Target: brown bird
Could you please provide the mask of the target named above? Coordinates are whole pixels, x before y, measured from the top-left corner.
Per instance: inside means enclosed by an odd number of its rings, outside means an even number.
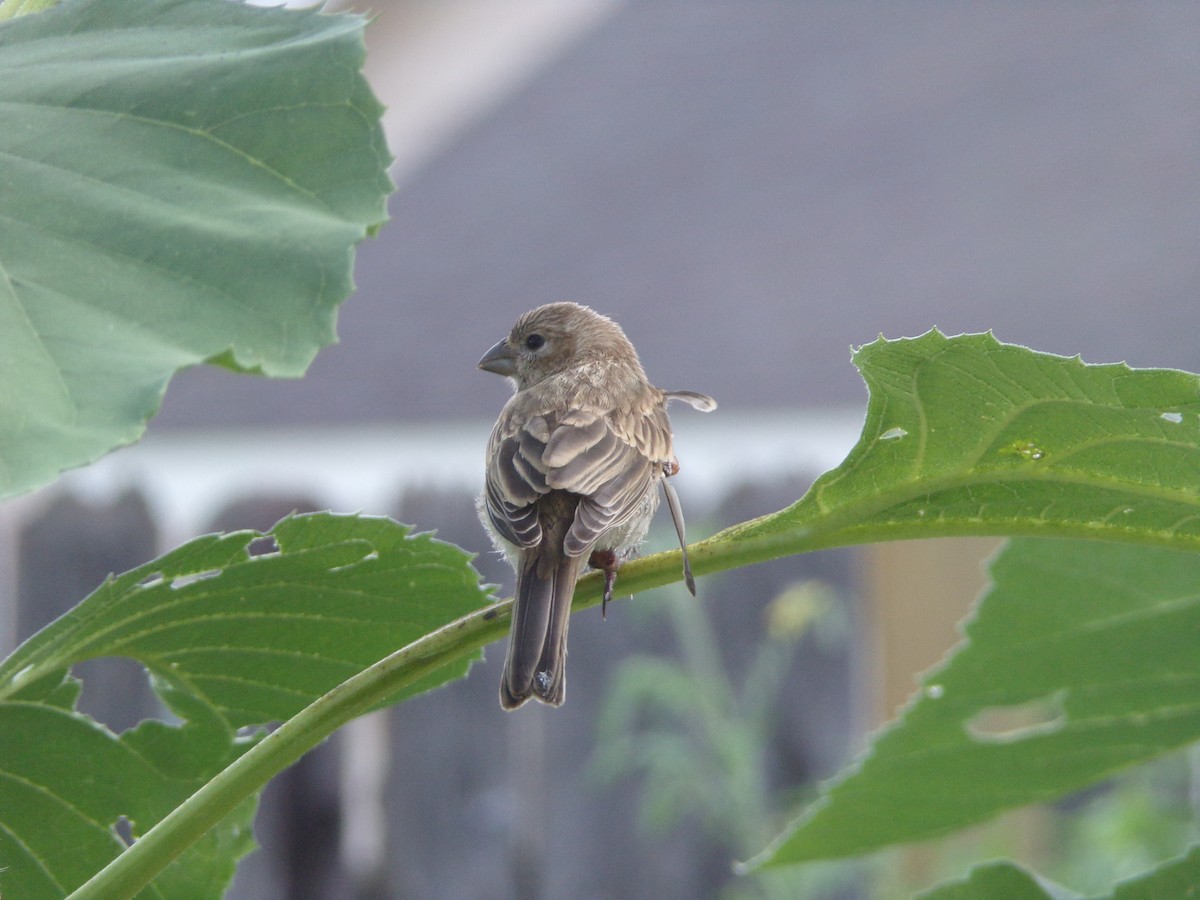
[[[564,302],[545,305],[521,316],[508,336],[485,353],[478,368],[512,378],[516,391],[502,411],[490,437],[487,451],[486,482],[479,504],[481,520],[516,571],[516,589],[509,645],[500,690],[501,707],[514,710],[531,697],[556,707],[564,701],[567,629],[575,584],[585,562],[605,572],[604,607],[611,598],[618,566],[635,552],[658,505],[657,485],[662,483],[684,554],[685,579],[692,594],[696,593],[686,554],[683,519],[676,494],[666,479],[679,471],[666,406],[674,398],[707,412],[717,406],[710,396],[685,391],[666,392],[649,383],[632,345],[618,324],[585,306]]]

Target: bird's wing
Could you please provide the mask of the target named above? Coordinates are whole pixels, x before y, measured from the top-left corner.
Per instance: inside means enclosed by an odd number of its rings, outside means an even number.
[[[536,501],[550,490],[540,460],[549,432],[544,416],[536,416],[524,421],[517,411],[506,408],[490,435],[485,476],[484,500],[489,519],[499,534],[510,543],[523,548],[537,546],[542,540],[542,530],[538,519]]]
[[[571,409],[560,421],[552,434],[543,457],[548,467],[547,482],[552,488],[566,490],[581,496],[572,525],[564,540],[564,550],[570,554],[582,554],[607,530],[632,518],[642,508],[662,471],[662,463],[671,457],[670,427],[662,402],[640,409],[621,409],[607,414],[587,409]]]
[[[529,547],[541,542],[542,533],[537,514],[536,500],[551,490],[564,490],[581,497],[573,522],[564,539],[564,552],[573,556],[582,554],[608,529],[627,520],[638,511],[661,472],[662,463],[672,458],[670,430],[664,404],[660,401],[641,409],[624,409],[613,412],[574,407],[559,416],[547,411],[521,422],[521,415],[502,417],[493,433],[485,496],[488,513],[498,532],[516,546]]]

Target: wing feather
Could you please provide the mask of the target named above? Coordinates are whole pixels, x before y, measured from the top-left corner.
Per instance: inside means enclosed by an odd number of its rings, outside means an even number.
[[[665,408],[665,397],[649,396],[642,408],[601,412],[574,406],[558,417],[546,409],[521,424],[516,408],[501,417],[492,435],[485,498],[487,513],[496,530],[508,541],[520,547],[536,546],[543,537],[538,517],[538,500],[549,492],[560,490],[581,496],[572,524],[564,538],[564,552],[576,557],[588,551],[605,532],[624,523],[637,514],[661,476],[663,463],[673,458],[670,429]]]

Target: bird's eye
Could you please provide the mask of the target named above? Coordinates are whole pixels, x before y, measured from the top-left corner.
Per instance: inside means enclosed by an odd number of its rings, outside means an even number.
[[[525,341],[524,344],[527,349],[535,351],[542,347],[545,343],[545,340],[543,336],[537,333],[533,333],[528,336]]]

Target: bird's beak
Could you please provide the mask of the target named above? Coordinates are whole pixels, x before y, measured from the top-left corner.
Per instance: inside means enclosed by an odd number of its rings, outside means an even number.
[[[490,349],[480,360],[478,364],[478,369],[509,377],[516,375],[516,357],[506,340],[501,340]]]

